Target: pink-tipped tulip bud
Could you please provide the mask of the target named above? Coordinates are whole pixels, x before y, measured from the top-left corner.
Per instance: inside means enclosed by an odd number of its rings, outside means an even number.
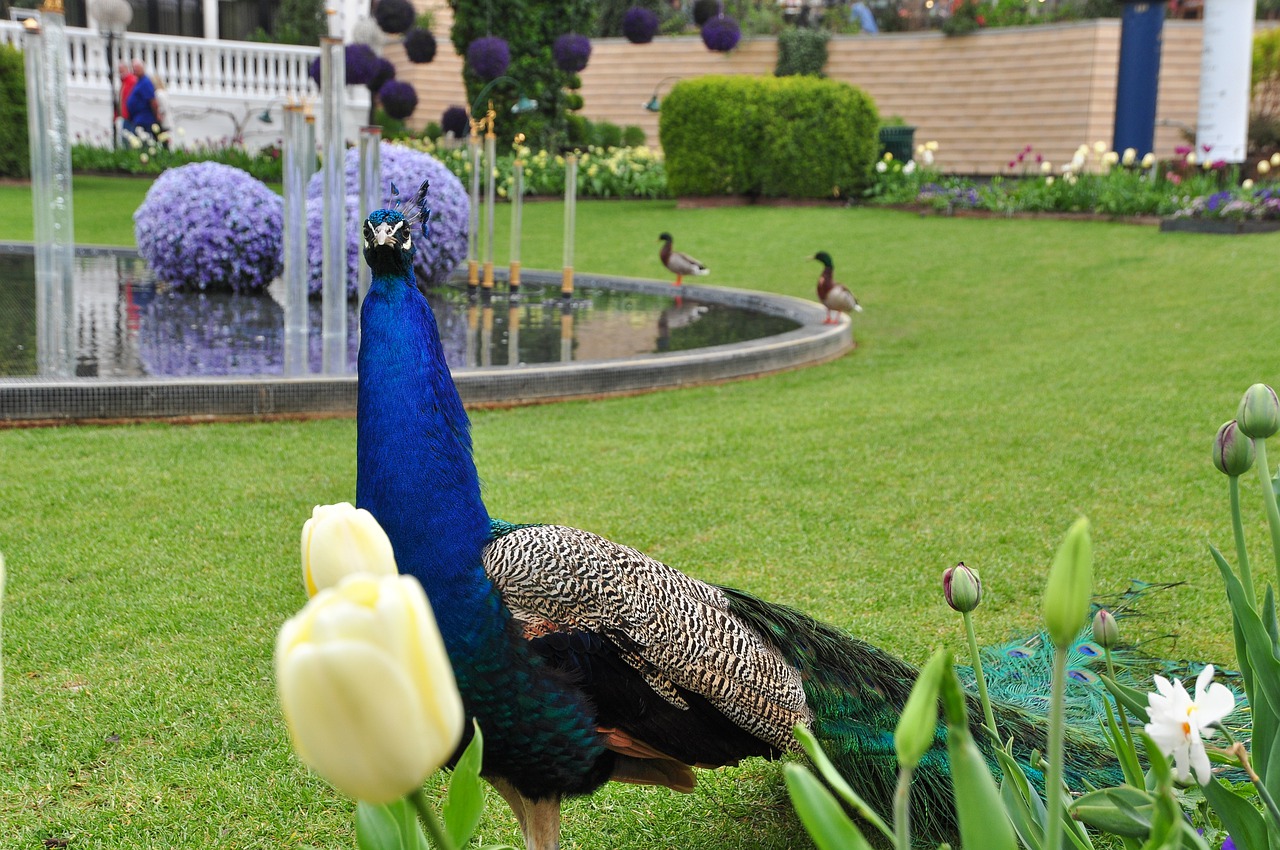
[[[1237,414],[1237,420],[1240,431],[1246,436],[1255,439],[1266,439],[1280,431],[1280,399],[1272,388],[1266,384],[1256,383],[1247,390],[1240,404]]]
[[[1213,461],[1216,468],[1228,476],[1237,477],[1248,471],[1254,465],[1256,452],[1253,442],[1241,432],[1237,420],[1231,420],[1220,427],[1215,438],[1213,449]]]
[[[1095,614],[1092,624],[1092,631],[1095,642],[1107,650],[1113,648],[1118,644],[1119,634],[1117,622],[1113,615],[1105,609],[1101,609]]]
[[[981,582],[978,572],[960,562],[955,566],[946,570],[943,576],[944,593],[948,605],[958,612],[965,613],[973,611],[981,601]]]

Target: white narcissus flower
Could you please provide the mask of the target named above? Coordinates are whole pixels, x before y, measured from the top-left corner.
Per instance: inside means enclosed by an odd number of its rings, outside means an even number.
[[[438,627],[422,587],[413,576],[378,576],[350,575],[335,587],[322,590],[282,627],[276,642],[275,669],[278,694],[295,752],[309,767],[347,796],[376,805],[390,803],[417,789],[427,777],[444,764],[460,742],[464,720],[463,705]]]
[[[1043,174],[1049,174],[1052,170],[1052,164],[1049,160],[1046,160],[1041,163],[1040,169]]]
[[[1105,142],[1100,140],[1095,142],[1093,146],[1094,153],[1101,154],[1107,151],[1107,146]]]
[[[903,167],[903,172],[906,174],[912,174],[916,169],[916,164],[914,160],[909,160]]]
[[[932,150],[928,148],[926,148],[922,156],[922,160],[926,166],[931,166],[934,162],[934,154]]]
[[[887,170],[887,163],[883,160],[877,162],[875,166],[875,170],[879,173],[885,173]]]
[[[1178,781],[1186,783],[1193,771],[1200,785],[1207,784],[1211,778],[1211,766],[1202,740],[1209,727],[1223,719],[1234,709],[1235,697],[1223,684],[1213,682],[1214,665],[1206,665],[1197,677],[1194,701],[1185,691],[1180,680],[1175,679],[1172,684],[1162,676],[1154,676],[1157,693],[1148,694],[1149,723],[1144,728],[1166,756],[1173,756]]]
[[[1045,186],[1052,186],[1055,181],[1055,177],[1051,174],[1045,177]]]
[[[337,504],[314,506],[312,516],[303,526],[301,537],[301,558],[304,586],[309,596],[314,596],[319,590],[336,585],[345,576],[355,573],[371,573],[377,575],[394,575],[398,572],[391,544],[385,532],[369,512],[345,502]]]

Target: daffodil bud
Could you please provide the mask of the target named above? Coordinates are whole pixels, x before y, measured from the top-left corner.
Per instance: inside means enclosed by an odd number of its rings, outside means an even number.
[[[414,577],[356,574],[319,593],[282,627],[276,642],[275,667],[278,694],[296,754],[313,770],[347,796],[376,805],[393,802],[411,792],[448,760],[461,739],[464,717],[462,702],[438,627],[423,589]]]
[[[894,744],[900,765],[908,769],[913,769],[924,755],[934,744],[938,735],[938,700],[943,675],[951,666],[951,656],[947,650],[938,650],[922,670],[909,695],[894,733]]]
[[[1255,439],[1266,439],[1280,431],[1280,402],[1275,391],[1266,384],[1256,383],[1247,390],[1237,411],[1237,420],[1239,429],[1245,436]]]
[[[368,511],[344,502],[331,505],[316,506],[311,517],[303,526],[301,538],[301,555],[304,586],[309,596],[314,596],[319,590],[335,585],[348,574],[365,572],[380,575],[394,575],[398,572],[391,543],[382,528]]]
[[[1254,464],[1256,452],[1253,442],[1240,431],[1236,420],[1231,420],[1220,427],[1214,440],[1213,453],[1213,461],[1216,468],[1228,476],[1240,476],[1249,470]]]
[[[1061,649],[1069,646],[1087,622],[1092,588],[1092,559],[1088,520],[1082,517],[1073,524],[1056,553],[1049,575],[1044,598],[1044,617],[1047,630],[1055,646]]]
[[[973,611],[981,601],[981,582],[978,572],[960,562],[955,566],[944,571],[943,579],[944,593],[948,605],[958,612],[965,613]]]
[[[1118,644],[1119,638],[1118,626],[1115,618],[1107,609],[1099,609],[1093,618],[1092,629],[1094,641],[1105,649],[1112,649]]]

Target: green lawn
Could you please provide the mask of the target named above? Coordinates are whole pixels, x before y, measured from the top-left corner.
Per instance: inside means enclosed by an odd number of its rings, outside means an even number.
[[[1035,627],[1046,568],[1063,533],[1081,513],[1092,519],[1098,589],[1119,590],[1129,578],[1186,583],[1149,601],[1150,617],[1120,623],[1123,630],[1165,656],[1232,660],[1229,621],[1207,542],[1231,549],[1225,480],[1209,463],[1211,439],[1250,382],[1279,383],[1273,265],[1280,236],[1224,237],[1175,235],[1123,224],[927,217],[882,210],[825,208],[677,210],[672,202],[579,204],[579,270],[659,277],[656,235],[665,230],[713,270],[707,282],[811,297],[819,266],[807,257],[824,248],[865,307],[856,324],[857,351],[826,365],[755,380],[627,398],[474,412],[476,453],[491,513],[515,521],[554,521],[598,531],[696,575],[801,607],[918,663],[943,642],[960,647],[960,623],[941,599],[940,572],[960,559],[982,571],[985,597],[976,620],[981,641],[997,642]],[[71,848],[352,847],[351,806],[292,758],[274,697],[270,657],[278,625],[304,603],[298,564],[298,532],[313,504],[354,498],[354,422],[331,421],[0,431],[0,543],[10,571],[5,623],[5,714],[0,739],[0,818],[8,847],[66,838]],[[692,798],[624,785],[567,806],[565,848],[803,848],[774,765],[756,762],[703,778]],[[129,242],[126,222],[146,183],[76,180],[77,231],[82,241]],[[526,266],[559,266],[562,207],[556,203],[527,204]],[[1252,476],[1244,483],[1256,577],[1275,581]],[[0,227],[9,239],[21,225],[23,189],[0,186]],[[485,840],[514,840],[513,820],[495,796],[482,832]]]

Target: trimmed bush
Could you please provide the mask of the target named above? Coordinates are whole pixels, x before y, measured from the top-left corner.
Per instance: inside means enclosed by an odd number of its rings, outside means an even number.
[[[466,66],[482,80],[489,81],[505,74],[511,62],[511,56],[509,46],[506,40],[495,36],[485,36],[472,41],[466,51]]]
[[[641,6],[633,6],[626,11],[622,20],[621,29],[624,36],[631,42],[637,44],[646,44],[651,42],[659,27],[659,18],[656,12]]]
[[[406,54],[410,61],[419,64],[430,63],[435,57],[437,50],[437,42],[433,34],[428,30],[420,28],[414,28],[405,34],[403,41]]]
[[[424,240],[414,234],[415,246],[414,265],[420,280],[429,285],[441,284],[466,257],[469,221],[469,199],[463,185],[439,160],[425,153],[385,141],[380,145],[381,185],[378,204],[385,207],[409,204],[423,180],[430,180],[427,202],[432,211],[428,238]],[[362,221],[359,215],[358,181],[359,151],[353,147],[345,152],[344,166],[347,191],[345,221],[348,295],[353,297],[357,290],[357,269],[361,260],[360,251]],[[312,294],[320,293],[322,284],[322,252],[321,239],[323,224],[322,174],[318,172],[310,181],[307,191],[309,289]],[[393,196],[393,184],[400,194]]]
[[[379,0],[374,10],[374,18],[382,31],[391,34],[402,34],[409,30],[414,25],[416,13],[412,3],[408,0]]]
[[[389,116],[400,121],[407,119],[414,111],[418,103],[418,97],[414,88],[411,84],[396,80],[390,80],[382,86],[377,93],[378,97]]]
[[[781,77],[795,75],[822,76],[828,57],[829,31],[803,27],[786,27],[777,36],[778,57],[774,75]]]
[[[25,69],[22,51],[7,45],[0,45],[0,176],[13,177],[27,177],[30,170],[25,83]]]
[[[623,129],[622,142],[623,147],[641,147],[646,145],[646,135],[644,131],[641,127],[634,125],[628,125]]]
[[[571,75],[575,76],[587,66],[592,49],[590,40],[585,36],[574,33],[568,33],[558,37],[553,44],[552,51],[557,67]],[[569,85],[568,88],[578,88],[581,84],[579,78],[578,85]]]
[[[468,112],[466,107],[454,105],[446,108],[442,114],[440,125],[443,133],[451,133],[457,138],[463,138],[469,135],[470,127]]]
[[[741,32],[737,21],[732,17],[725,15],[716,15],[701,26],[701,37],[706,47],[711,50],[721,52],[727,52],[736,47],[741,37]]]
[[[731,195],[822,198],[859,196],[870,182],[871,170],[879,154],[878,116],[874,101],[860,90],[841,82],[801,76],[781,77],[709,76],[677,83],[664,100],[660,118],[660,142],[665,153],[669,189],[674,196]]]
[[[176,287],[199,290],[245,292],[260,291],[283,271],[282,246],[279,237],[283,227],[283,200],[264,184],[238,168],[205,161],[168,169],[153,183],[133,217],[138,251],[159,279]]]

